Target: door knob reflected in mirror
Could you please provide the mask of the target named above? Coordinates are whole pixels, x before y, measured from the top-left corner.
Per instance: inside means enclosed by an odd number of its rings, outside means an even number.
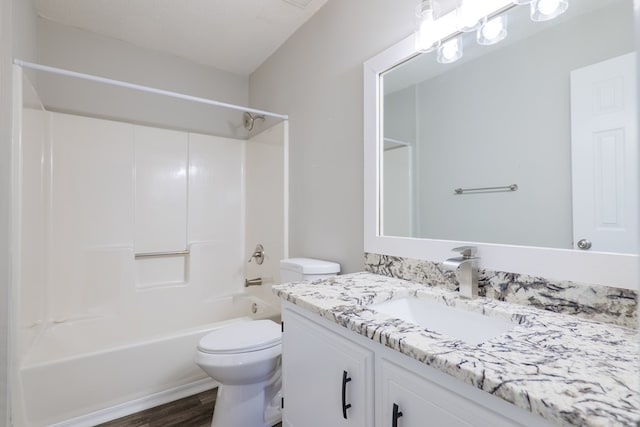
[[[588,250],[591,248],[592,244],[588,239],[582,239],[577,242],[577,247],[582,250]]]

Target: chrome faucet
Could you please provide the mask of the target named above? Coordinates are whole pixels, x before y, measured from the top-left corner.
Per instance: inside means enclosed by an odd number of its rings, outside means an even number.
[[[443,263],[443,267],[447,270],[455,272],[457,281],[459,282],[459,291],[461,295],[466,298],[474,298],[478,296],[478,272],[476,260],[479,258],[475,256],[478,248],[471,246],[454,247],[452,251],[458,252],[463,256],[448,259]]]

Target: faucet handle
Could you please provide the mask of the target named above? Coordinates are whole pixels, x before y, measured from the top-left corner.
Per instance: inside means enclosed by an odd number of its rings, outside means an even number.
[[[458,247],[451,249],[453,250],[451,251],[458,252],[465,258],[471,258],[475,256],[477,252],[477,247],[473,246],[460,246],[462,247]]]

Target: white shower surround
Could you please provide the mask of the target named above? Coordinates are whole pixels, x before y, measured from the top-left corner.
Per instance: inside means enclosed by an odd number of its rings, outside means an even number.
[[[15,216],[19,233],[15,248],[20,254],[16,278],[16,316],[14,394],[14,417],[20,426],[91,425],[214,386],[192,361],[198,339],[221,324],[279,315],[279,307],[268,288],[279,281],[278,260],[286,255],[286,183],[287,122],[283,122],[246,141],[148,127],[45,111],[27,81],[25,93],[34,94],[16,103],[19,155],[13,162],[17,167]],[[157,260],[136,260],[136,217],[140,201],[135,198],[137,156],[148,156],[144,166],[153,172],[156,165],[185,176],[172,182],[174,193],[184,187],[184,196],[167,201],[172,213],[167,220],[178,225],[164,228],[154,236],[147,233],[144,247],[152,250],[189,249],[189,258],[175,257],[173,263],[154,265]],[[267,249],[267,259],[262,268],[245,270],[250,246],[259,240]],[[246,275],[263,275],[266,286],[244,290],[243,282]],[[259,208],[265,212],[244,212],[254,205],[245,199],[261,193]],[[278,223],[267,233],[260,233],[259,219],[264,218]],[[262,171],[278,171],[269,179],[249,169],[260,163]],[[185,248],[165,248],[166,242],[182,242]],[[186,148],[186,158],[166,168]],[[22,71],[16,66],[17,87],[21,87]],[[263,207],[264,201],[271,191],[274,202]],[[157,147],[170,148],[165,154],[153,151]],[[147,138],[136,148],[135,138]],[[153,205],[141,211],[153,214]],[[259,312],[251,313],[255,302]]]

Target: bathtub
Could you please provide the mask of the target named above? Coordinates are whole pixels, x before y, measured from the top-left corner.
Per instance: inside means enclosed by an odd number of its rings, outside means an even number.
[[[20,365],[17,386],[15,425],[22,427],[59,426],[92,426],[215,387],[216,383],[205,374],[193,361],[198,341],[207,333],[227,324],[266,318],[279,321],[279,307],[273,303],[247,293],[218,299],[204,306],[204,313],[194,313],[194,319],[210,318],[208,323],[163,334],[153,328],[154,322],[142,326],[122,323],[122,318],[108,318],[63,322],[46,327],[34,340]]]

